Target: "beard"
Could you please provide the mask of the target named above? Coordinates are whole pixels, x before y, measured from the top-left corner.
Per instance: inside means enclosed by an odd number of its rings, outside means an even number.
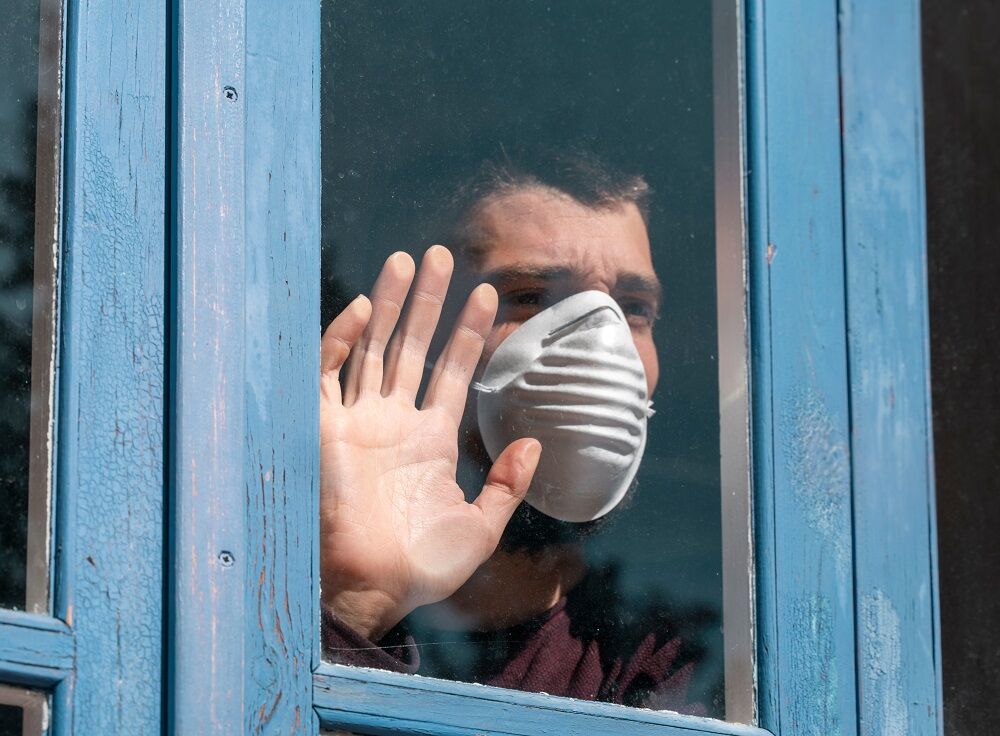
[[[633,480],[621,503],[609,512],[595,520],[583,522],[570,522],[556,519],[539,511],[526,502],[520,503],[507,525],[497,548],[508,553],[526,553],[532,556],[556,545],[579,544],[606,531],[616,524],[630,504],[637,481]],[[463,440],[458,467],[459,484],[464,489],[478,489],[483,486],[492,463],[477,428],[465,426],[462,432]]]

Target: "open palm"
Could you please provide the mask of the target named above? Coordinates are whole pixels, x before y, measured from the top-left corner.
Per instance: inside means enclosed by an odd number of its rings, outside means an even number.
[[[335,614],[374,641],[414,608],[448,598],[492,554],[509,519],[526,492],[539,457],[540,444],[527,438],[513,443],[497,459],[478,498],[469,504],[455,480],[458,455],[458,429],[471,379],[497,310],[496,292],[485,284],[472,292],[433,371],[421,407],[415,405],[430,341],[436,328],[453,267],[450,252],[437,245],[426,253],[414,284],[414,261],[399,252],[387,261],[373,289],[371,301],[359,296],[332,322],[323,337],[321,388],[321,550],[323,599]],[[396,330],[408,294],[407,312]]]

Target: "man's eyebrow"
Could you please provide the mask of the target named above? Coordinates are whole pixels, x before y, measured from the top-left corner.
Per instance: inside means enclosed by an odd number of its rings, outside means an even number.
[[[654,298],[658,304],[662,301],[663,289],[661,283],[657,278],[635,273],[624,273],[619,275],[616,284],[616,291],[645,294]]]
[[[530,280],[546,282],[563,281],[570,279],[575,275],[573,269],[563,266],[538,266],[527,264],[516,264],[511,266],[486,272],[480,275],[481,280],[494,285],[503,285],[514,281],[525,280]]]
[[[564,266],[539,266],[528,264],[517,264],[483,273],[479,276],[485,282],[500,286],[514,282],[526,280],[545,282],[567,281],[579,275],[571,268]],[[627,272],[618,275],[615,286],[615,291],[642,294],[652,297],[659,304],[662,300],[662,285],[656,277],[632,272]]]

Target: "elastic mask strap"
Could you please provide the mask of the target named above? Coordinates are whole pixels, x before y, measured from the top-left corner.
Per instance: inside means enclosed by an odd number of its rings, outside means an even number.
[[[492,393],[496,391],[496,388],[489,387],[479,382],[472,382],[470,388],[475,391],[481,393]],[[428,375],[433,371],[434,365],[430,360],[425,360],[424,372]]]

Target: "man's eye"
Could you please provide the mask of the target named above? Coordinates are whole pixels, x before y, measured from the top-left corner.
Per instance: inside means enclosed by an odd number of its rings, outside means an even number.
[[[638,300],[623,300],[619,302],[623,312],[630,324],[637,326],[649,326],[655,321],[657,316],[655,307],[651,304],[647,302]]]
[[[502,295],[501,301],[504,306],[514,309],[540,309],[551,305],[551,296],[548,290],[539,288],[525,288],[515,290]]]
[[[550,305],[549,300],[550,296],[547,290],[538,288],[525,288],[501,294],[498,321],[517,322],[525,321]]]
[[[520,306],[538,306],[543,302],[544,294],[541,290],[520,290],[508,295],[508,303]]]

